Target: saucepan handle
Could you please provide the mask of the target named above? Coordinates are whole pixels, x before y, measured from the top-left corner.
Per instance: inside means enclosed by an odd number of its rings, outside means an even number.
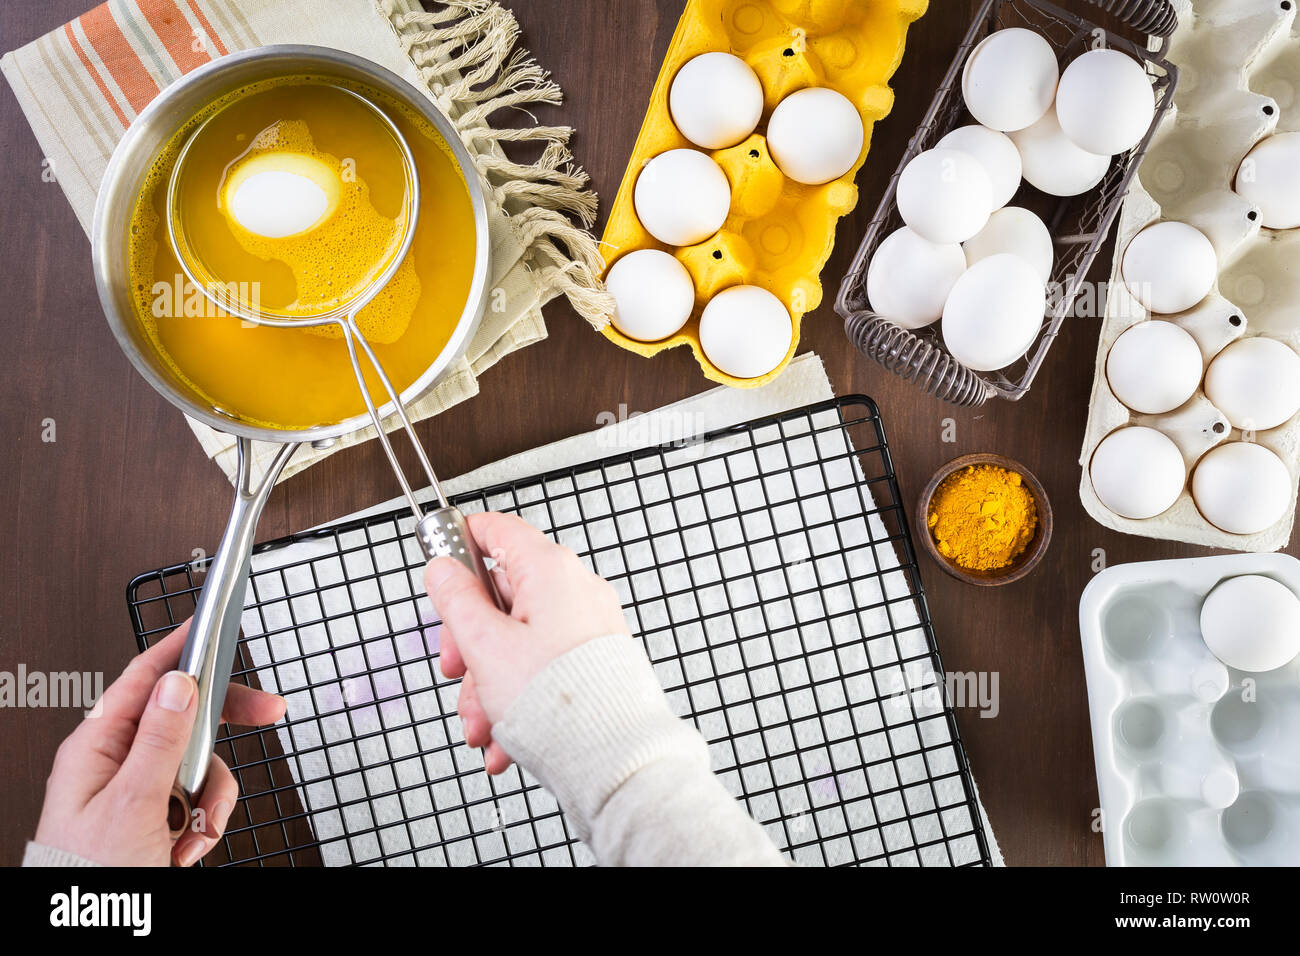
[[[502,602],[491,573],[484,563],[483,556],[469,529],[464,515],[455,506],[444,506],[427,513],[417,524],[416,535],[427,561],[440,556],[452,556],[476,575],[496,605],[502,609]]]
[[[233,665],[250,568],[251,553],[259,517],[277,477],[298,446],[294,444],[282,445],[259,482],[253,483],[253,447],[251,439],[238,438],[238,472],[236,494],[231,515],[217,552],[209,564],[178,668],[192,675],[197,682],[198,708],[190,739],[180,765],[172,795],[183,811],[183,821],[173,815],[173,835],[177,835],[191,825],[193,809],[205,783]]]

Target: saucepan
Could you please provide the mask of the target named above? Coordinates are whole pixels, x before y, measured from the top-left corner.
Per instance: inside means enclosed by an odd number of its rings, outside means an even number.
[[[464,352],[483,315],[490,254],[485,197],[473,161],[450,121],[437,109],[428,96],[388,70],[368,60],[334,49],[297,45],[277,45],[231,54],[193,71],[163,91],[133,122],[111,156],[99,193],[92,230],[93,262],[101,304],[119,345],[133,366],[156,390],[188,416],[237,438],[238,468],[235,498],[228,526],[207,570],[179,667],[196,677],[200,702],[193,732],[181,766],[174,795],[187,813],[205,781],[233,663],[258,517],[281,470],[301,443],[324,447],[371,424],[368,414],[291,430],[254,425],[215,405],[187,383],[157,351],[135,315],[128,271],[128,232],[137,198],[152,164],[162,150],[203,108],[225,94],[259,80],[306,74],[340,79],[386,93],[424,117],[444,140],[461,172],[472,203],[475,238],[474,270],[466,304],[445,347],[400,397],[405,406],[435,386]],[[280,446],[265,474],[254,476],[253,441],[276,443]],[[383,417],[396,410],[391,401],[378,410]]]

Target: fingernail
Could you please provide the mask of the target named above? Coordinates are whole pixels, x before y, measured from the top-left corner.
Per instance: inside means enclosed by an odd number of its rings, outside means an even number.
[[[426,575],[426,585],[429,593],[434,594],[446,580],[456,572],[459,566],[458,562],[454,559],[449,557],[440,557],[430,561]]]
[[[209,817],[209,834],[215,836],[223,833],[233,810],[233,805],[227,801],[218,801],[213,807]]]
[[[176,855],[177,862],[180,866],[185,867],[193,866],[203,855],[203,840],[195,838],[189,841]]]
[[[165,675],[161,680],[158,691],[158,703],[164,709],[175,712],[184,712],[188,707],[194,691],[195,684],[193,678],[184,672],[172,671]]]

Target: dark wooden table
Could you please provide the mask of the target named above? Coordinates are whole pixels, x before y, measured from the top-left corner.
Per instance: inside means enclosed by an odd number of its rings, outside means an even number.
[[[100,311],[92,279],[89,246],[58,186],[42,181],[42,156],[8,86],[0,83],[0,216],[0,299],[6,311],[6,364],[0,385],[5,451],[0,466],[4,535],[0,558],[0,670],[103,671],[110,681],[134,653],[124,600],[125,584],[135,573],[215,548],[227,516],[231,488],[200,450],[182,417],[138,376],[118,350]],[[978,4],[965,0],[932,0],[930,12],[913,27],[903,65],[893,80],[898,99],[892,115],[876,128],[856,212],[840,223],[838,247],[822,273],[826,301],[804,320],[803,347],[820,353],[837,394],[866,393],[880,403],[905,497],[910,502],[940,463],[967,452],[996,451],[1022,461],[1043,480],[1056,512],[1055,534],[1047,560],[1028,579],[1001,589],[976,589],[952,580],[923,558],[923,571],[945,665],[950,671],[997,671],[1001,711],[992,720],[961,710],[959,725],[996,834],[1010,864],[1102,864],[1102,844],[1092,827],[1097,799],[1076,609],[1099,550],[1108,564],[1204,553],[1201,549],[1116,534],[1087,518],[1077,498],[1078,461],[1094,359],[1096,319],[1068,321],[1035,388],[1022,402],[958,411],[925,396],[851,351],[830,305],[854,247]],[[441,471],[449,476],[539,444],[597,427],[597,415],[621,406],[645,411],[703,390],[707,385],[687,350],[676,350],[649,361],[613,347],[559,301],[546,308],[549,339],[507,359],[483,376],[481,396],[418,428]],[[564,106],[543,111],[543,119],[576,126],[575,150],[608,205],[618,187],[652,84],[685,0],[511,0],[531,49],[568,93]],[[16,863],[37,822],[46,774],[59,741],[79,722],[79,711],[0,710],[0,862]],[[278,536],[392,497],[394,481],[374,443],[340,453],[275,490],[259,529],[262,539]],[[8,0],[0,6],[0,49],[13,49],[85,11],[90,0]],[[57,442],[40,440],[45,419],[56,422]],[[955,441],[944,442],[945,419],[955,421]],[[441,444],[444,435],[472,435],[469,441]]]

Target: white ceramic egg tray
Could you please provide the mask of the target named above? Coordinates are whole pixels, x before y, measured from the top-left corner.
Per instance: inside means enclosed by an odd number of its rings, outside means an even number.
[[[1235,535],[1216,528],[1201,516],[1186,486],[1173,507],[1155,518],[1136,520],[1117,515],[1102,504],[1092,486],[1088,468],[1095,448],[1111,431],[1128,424],[1148,425],[1165,433],[1179,446],[1190,474],[1200,458],[1217,444],[1242,438],[1200,389],[1185,405],[1163,416],[1140,415],[1127,409],[1111,391],[1105,372],[1106,355],[1120,334],[1149,315],[1124,286],[1119,271],[1129,241],[1148,224],[1163,219],[1182,221],[1201,229],[1213,243],[1221,270],[1212,293],[1196,307],[1174,316],[1160,316],[1186,329],[1197,341],[1206,363],[1241,336],[1268,335],[1300,349],[1300,230],[1278,231],[1260,228],[1258,209],[1231,190],[1238,165],[1257,142],[1275,131],[1300,131],[1300,44],[1295,3],[1278,0],[1173,0],[1181,22],[1166,57],[1181,69],[1174,105],[1156,134],[1123,207],[1100,337],[1081,463],[1080,497],[1086,509],[1102,525],[1128,533],[1242,551],[1273,551],[1288,543],[1295,514],[1295,491],[1300,472],[1300,416],[1249,437],[1278,454],[1292,475],[1292,505],[1276,525],[1252,535]]]
[[[1271,672],[1249,674],[1226,667],[1211,654],[1200,634],[1199,617],[1202,600],[1220,581],[1245,574],[1268,575],[1300,595],[1300,561],[1285,554],[1245,554],[1118,565],[1099,573],[1085,590],[1080,603],[1080,623],[1107,865],[1157,865],[1245,866],[1300,864],[1300,691],[1300,658]]]

